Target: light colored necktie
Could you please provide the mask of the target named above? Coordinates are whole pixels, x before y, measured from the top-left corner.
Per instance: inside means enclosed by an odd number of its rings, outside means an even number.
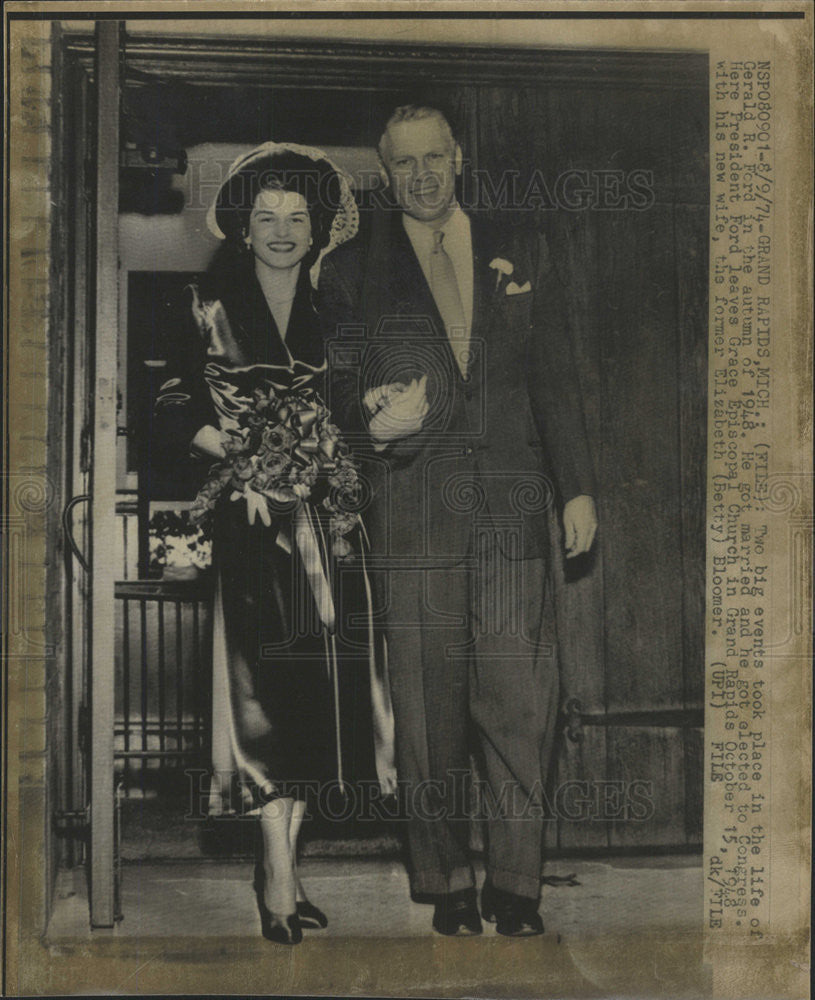
[[[462,374],[466,372],[467,333],[465,316],[458,285],[452,261],[443,246],[444,233],[442,229],[433,231],[434,243],[430,258],[431,291],[445,326],[452,350]]]

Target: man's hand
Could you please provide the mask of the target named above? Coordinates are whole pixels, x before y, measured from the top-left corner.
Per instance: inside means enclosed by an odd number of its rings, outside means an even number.
[[[429,408],[426,396],[427,375],[419,379],[415,379],[407,386],[397,383],[377,388],[366,395],[365,403],[374,412],[368,427],[374,442],[383,446],[395,440],[413,435],[421,430]]]
[[[597,528],[597,517],[593,498],[588,495],[579,495],[566,502],[563,513],[563,523],[567,558],[571,558],[588,552],[592,546]]]

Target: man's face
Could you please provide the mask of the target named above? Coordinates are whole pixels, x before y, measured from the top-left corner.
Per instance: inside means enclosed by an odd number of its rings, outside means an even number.
[[[461,149],[451,139],[441,122],[436,117],[396,123],[390,126],[384,146],[384,162],[396,200],[403,211],[417,220],[428,223],[444,220],[455,200],[455,178],[461,171]]]

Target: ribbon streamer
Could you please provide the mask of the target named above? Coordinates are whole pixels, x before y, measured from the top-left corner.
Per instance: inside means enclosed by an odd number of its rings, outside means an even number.
[[[383,639],[383,660],[382,671],[378,669],[374,639],[372,591],[365,559],[365,550],[370,544],[362,519],[357,514],[360,531],[360,549],[363,577],[366,595],[367,613],[369,680],[373,719],[375,768],[382,792],[387,795],[396,793],[397,777],[394,756],[395,741],[394,720],[388,673],[386,640]]]
[[[336,616],[330,585],[327,579],[314,527],[306,504],[300,504],[295,512],[294,523],[294,535],[312,592],[320,619],[330,632],[335,628]]]

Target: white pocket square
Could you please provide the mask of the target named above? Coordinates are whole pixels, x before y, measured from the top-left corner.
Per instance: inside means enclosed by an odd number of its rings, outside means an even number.
[[[506,296],[523,294],[531,292],[531,285],[530,281],[526,281],[523,285],[520,286],[512,280],[506,287]]]

